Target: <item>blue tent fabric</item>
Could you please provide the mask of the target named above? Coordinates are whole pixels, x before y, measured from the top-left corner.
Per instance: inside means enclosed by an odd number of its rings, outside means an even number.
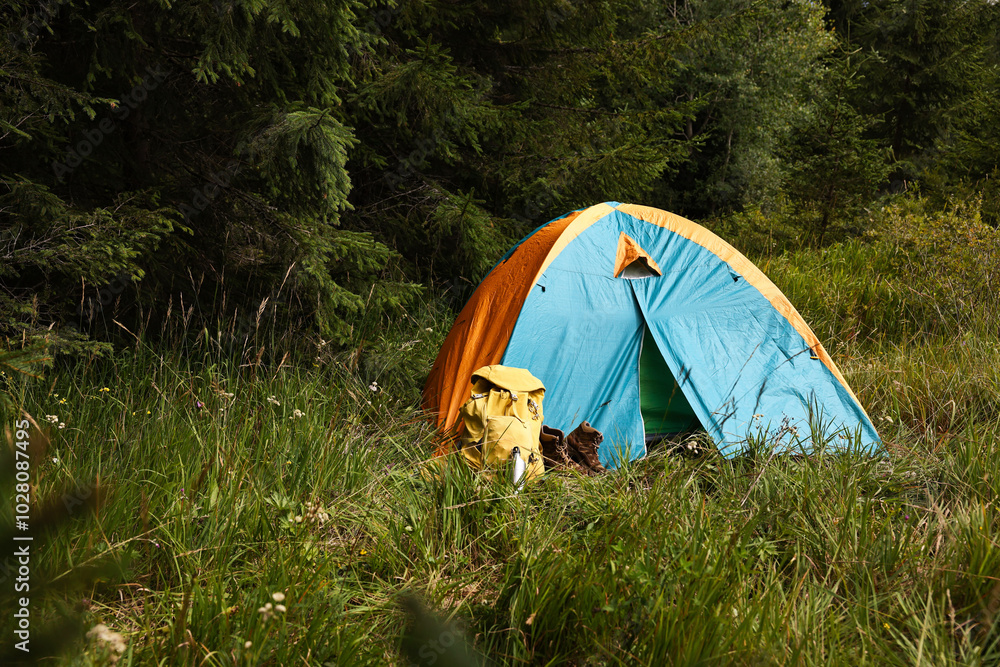
[[[835,447],[849,443],[873,453],[880,438],[863,410],[785,317],[753,286],[714,253],[676,233],[615,210],[584,230],[551,261],[526,298],[503,356],[502,364],[526,368],[545,383],[545,423],[568,432],[585,419],[606,435],[600,453],[603,465],[610,467],[645,455],[644,431],[639,398],[639,355],[646,326],[697,417],[725,455],[733,454],[754,441],[781,450],[810,451],[810,428],[822,430],[821,437]],[[631,237],[658,263],[663,275],[640,278],[614,278],[615,251],[621,231]]]

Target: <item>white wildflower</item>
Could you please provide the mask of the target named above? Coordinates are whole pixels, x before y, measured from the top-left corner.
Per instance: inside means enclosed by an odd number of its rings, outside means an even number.
[[[299,409],[295,409],[293,412],[293,418],[300,418],[305,416],[305,413]]]
[[[268,602],[263,606],[258,609],[258,613],[260,613],[265,621],[269,620],[277,614],[285,613],[287,609],[282,603],[285,599],[285,595],[281,592],[274,592],[271,596],[274,601],[279,604],[273,604],[272,602]]]
[[[107,645],[111,652],[110,661],[113,664],[117,662],[121,654],[123,654],[126,648],[126,643],[124,637],[119,633],[112,631],[104,624],[98,624],[88,631],[86,635],[88,639],[92,639]]]
[[[369,385],[368,389],[374,393],[378,393],[380,389],[376,381],[374,381]]]
[[[55,424],[59,423],[59,417],[56,415],[46,415],[45,419],[50,423]]]
[[[315,523],[322,524],[329,520],[330,516],[319,501],[308,501],[305,506],[305,512],[303,518],[306,523]]]
[[[267,399],[268,402],[277,406],[280,406],[280,402],[274,397],[276,396],[269,396]]]

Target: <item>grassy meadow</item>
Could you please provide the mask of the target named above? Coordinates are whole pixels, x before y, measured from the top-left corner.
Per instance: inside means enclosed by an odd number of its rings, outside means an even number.
[[[32,563],[32,647],[64,649],[51,665],[416,665],[522,664],[545,665],[994,665],[1000,663],[1000,527],[996,505],[1000,489],[1000,239],[968,203],[937,211],[914,198],[872,213],[865,233],[818,250],[799,246],[780,220],[764,226],[751,214],[716,222],[714,228],[754,260],[790,298],[830,351],[884,438],[885,456],[819,455],[796,459],[754,451],[726,461],[707,447],[656,450],[647,458],[597,478],[552,473],[520,493],[453,467],[436,476],[422,474],[435,436],[418,409],[420,388],[454,315],[429,297],[393,322],[359,321],[353,348],[334,350],[317,343],[307,356],[281,358],[281,338],[251,343],[232,332],[185,331],[181,320],[167,322],[165,331],[143,332],[108,358],[59,360],[38,379],[4,376],[6,442],[21,409],[33,417],[32,493],[48,502],[33,519],[41,532]],[[4,479],[3,533],[12,518],[10,479]],[[7,630],[0,657],[12,655]]]

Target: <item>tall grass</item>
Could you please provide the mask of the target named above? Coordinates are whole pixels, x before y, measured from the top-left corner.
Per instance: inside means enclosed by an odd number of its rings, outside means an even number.
[[[392,323],[367,323],[353,348],[331,352],[318,341],[307,361],[262,360],[258,344],[230,347],[206,334],[164,353],[139,340],[110,359],[59,365],[43,380],[9,384],[16,403],[48,430],[48,450],[33,460],[36,495],[61,494],[68,486],[98,483],[103,499],[91,515],[73,505],[70,522],[51,536],[34,568],[48,579],[64,577],[75,567],[112,560],[125,574],[93,581],[73,594],[52,590],[34,603],[40,621],[55,618],[58,603],[78,608],[88,628],[103,623],[128,641],[123,656],[96,637],[79,639],[65,664],[444,664],[458,635],[437,630],[399,652],[408,625],[400,594],[414,592],[496,664],[989,665],[1000,662],[1000,524],[995,508],[1000,492],[1000,346],[996,300],[940,318],[933,298],[913,294],[914,249],[877,246],[885,238],[775,255],[761,265],[797,305],[832,352],[884,436],[887,455],[742,456],[726,461],[711,451],[683,456],[665,448],[600,478],[551,473],[517,494],[506,482],[477,479],[465,466],[427,466],[434,436],[417,409],[419,386],[450,322],[430,306]]]

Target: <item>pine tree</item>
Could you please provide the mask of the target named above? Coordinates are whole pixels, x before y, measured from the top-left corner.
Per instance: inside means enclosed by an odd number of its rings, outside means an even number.
[[[350,224],[359,229],[373,229],[404,254],[420,277],[451,281],[452,286],[473,285],[516,239],[533,227],[565,211],[608,199],[645,200],[662,177],[684,158],[680,129],[694,105],[668,99],[661,92],[676,70],[671,56],[687,36],[655,32],[657,27],[636,23],[630,3],[593,4],[552,0],[532,3],[412,3],[372,13],[377,36],[355,55],[357,94],[350,102],[360,143]]]
[[[783,156],[795,130],[815,114],[815,99],[821,94],[823,59],[836,43],[823,22],[823,8],[812,2],[734,2],[714,0],[691,0],[657,5],[656,18],[660,23],[689,31],[693,39],[676,55],[680,70],[663,97],[686,99],[699,106],[697,113],[684,125],[683,132],[691,157],[677,176],[666,180],[658,195],[666,200],[665,206],[695,217],[740,208],[748,204],[766,207],[775,201],[783,189],[785,176]]]
[[[350,87],[349,55],[364,39],[355,24],[364,6],[357,2],[207,0],[188,3],[56,5],[30,39],[7,40],[1,48],[8,78],[4,89],[0,234],[9,253],[4,272],[7,324],[22,323],[29,303],[40,303],[33,320],[40,328],[56,322],[102,335],[100,324],[110,324],[109,306],[100,299],[102,287],[124,281],[126,301],[160,311],[171,297],[206,303],[202,323],[225,318],[212,301],[225,292],[230,310],[252,308],[267,296],[288,315],[312,318],[325,338],[345,339],[352,318],[365,306],[396,303],[416,288],[390,279],[376,295],[368,287],[391,270],[393,253],[369,234],[340,227],[352,183],[346,164],[357,139],[343,111],[343,91]],[[17,5],[4,14],[4,33],[32,21],[27,5]]]
[[[1000,10],[992,0],[880,0],[862,2],[850,1],[830,2],[830,17],[847,51],[860,53],[864,58],[859,80],[863,84],[855,89],[851,103],[863,115],[883,117],[885,123],[868,133],[868,137],[882,140],[890,146],[897,162],[893,178],[900,182],[926,177],[935,170],[943,151],[948,151],[974,122],[975,112],[995,89],[997,61],[996,39]],[[940,174],[930,179],[940,181]]]
[[[876,131],[879,119],[861,114],[850,102],[860,84],[859,73],[865,57],[839,52],[830,56],[822,85],[810,120],[798,128],[784,153],[788,172],[788,191],[798,218],[816,244],[823,245],[832,227],[857,219],[862,207],[876,197],[877,190],[885,181],[891,168],[891,156],[888,147],[878,140],[865,136]]]

